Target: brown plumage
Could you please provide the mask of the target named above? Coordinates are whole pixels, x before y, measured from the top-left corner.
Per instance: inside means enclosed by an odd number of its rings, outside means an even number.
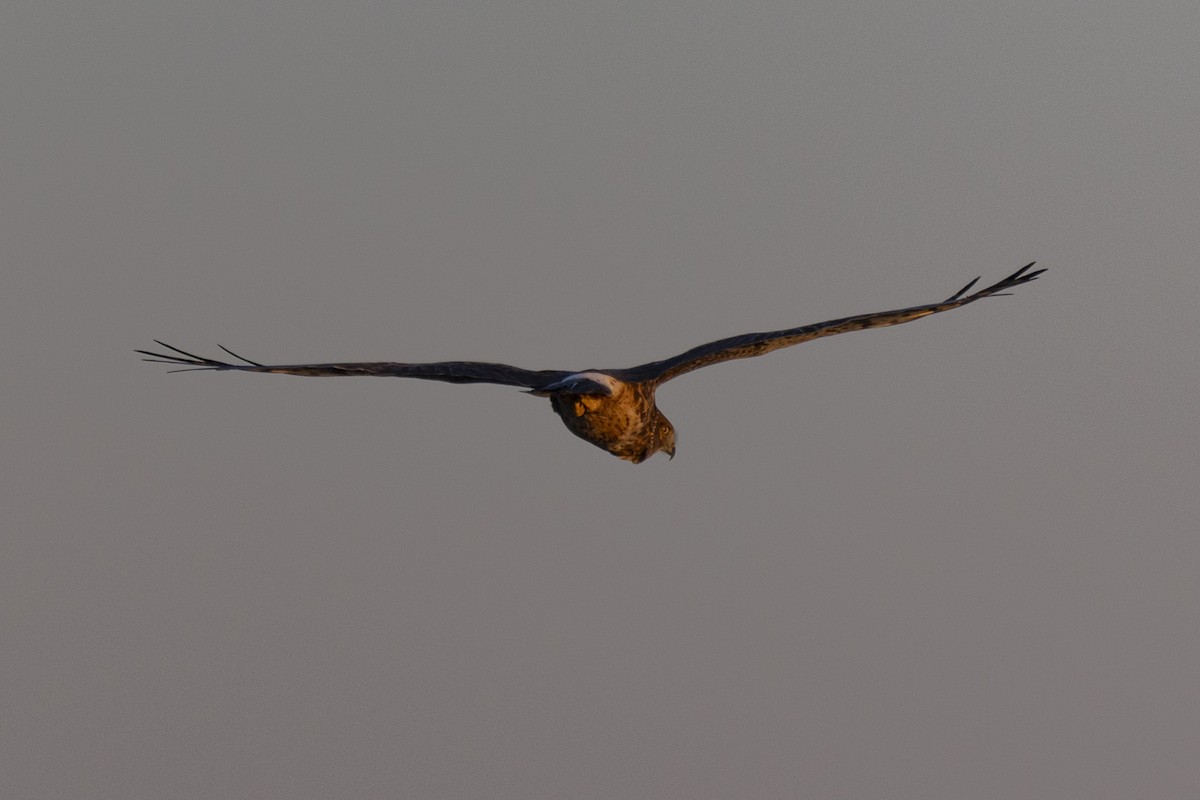
[[[1045,269],[1030,271],[1033,262],[998,283],[968,295],[978,278],[943,302],[890,311],[853,316],[790,329],[740,335],[704,344],[671,358],[624,369],[601,369],[576,372],[556,370],[531,371],[503,364],[467,361],[420,363],[374,362],[280,365],[262,365],[220,347],[242,363],[229,363],[197,356],[156,340],[176,355],[139,350],[146,361],[183,366],[183,370],[231,370],[309,376],[380,376],[407,377],[456,383],[490,383],[523,387],[533,395],[546,397],[572,433],[622,459],[638,464],[660,450],[675,456],[675,429],[655,404],[655,391],[661,383],[700,368],[725,361],[756,356],[825,336],[899,324],[966,305],[1036,279]]]

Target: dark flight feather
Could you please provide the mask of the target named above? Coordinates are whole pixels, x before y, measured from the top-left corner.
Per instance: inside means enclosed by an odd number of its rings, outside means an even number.
[[[785,330],[738,335],[701,345],[671,358],[612,372],[615,376],[628,381],[653,381],[660,384],[691,371],[720,362],[757,356],[819,338],[842,333],[898,324],[959,307],[1035,279],[1046,270],[1029,271],[1035,261],[993,285],[968,296],[963,296],[980,278],[975,279],[944,302],[842,318]]]
[[[174,351],[177,355],[140,350],[134,351],[147,357],[144,361],[180,365],[184,367],[173,372],[210,370],[215,371],[238,371],[307,376],[370,376],[405,377],[455,383],[490,383],[535,389],[572,374],[564,371],[532,371],[498,363],[462,361],[423,363],[364,362],[282,365],[263,365],[245,358],[220,345],[220,349],[247,363],[243,364],[229,363],[195,355],[158,340],[153,340],[160,346]]]

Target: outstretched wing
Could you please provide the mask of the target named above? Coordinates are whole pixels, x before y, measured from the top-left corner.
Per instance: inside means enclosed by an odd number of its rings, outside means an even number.
[[[176,365],[181,368],[174,371],[212,370],[219,371],[230,370],[308,376],[377,376],[406,377],[456,383],[491,383],[537,389],[572,374],[565,371],[531,371],[503,364],[483,362],[445,362],[423,363],[369,362],[279,365],[264,365],[245,358],[219,345],[225,352],[244,363],[230,363],[194,355],[157,340],[153,341],[175,354],[161,353],[142,350],[135,351],[145,356],[144,361]]]
[[[645,364],[625,370],[613,370],[612,374],[626,381],[650,381],[661,383],[699,368],[725,361],[756,356],[818,338],[853,331],[899,324],[959,307],[983,298],[1001,295],[1004,291],[1036,279],[1045,269],[1030,271],[1034,261],[998,283],[969,295],[965,294],[979,279],[974,280],[944,302],[890,311],[848,317],[790,329],[740,335],[704,344],[672,358]]]

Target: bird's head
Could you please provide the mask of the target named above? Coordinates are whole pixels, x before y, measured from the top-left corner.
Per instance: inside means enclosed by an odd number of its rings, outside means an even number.
[[[668,454],[669,458],[673,459],[676,451],[676,435],[673,424],[656,408],[651,421],[652,427],[652,446],[650,453],[656,452],[660,450]]]

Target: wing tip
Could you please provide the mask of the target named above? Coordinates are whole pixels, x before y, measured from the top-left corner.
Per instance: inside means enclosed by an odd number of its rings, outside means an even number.
[[[1006,290],[1031,282],[1047,271],[1047,267],[1030,271],[1038,262],[1032,261],[1010,275],[994,284],[969,295],[966,293],[978,282],[979,277],[972,281],[945,302],[967,302],[988,297],[997,297],[1011,295]]]
[[[203,357],[183,350],[160,340],[152,339],[156,344],[178,355],[135,349],[134,352],[144,356],[141,360],[147,362],[181,366],[180,369],[169,370],[170,373],[177,372],[211,370],[236,369],[235,365]]]

